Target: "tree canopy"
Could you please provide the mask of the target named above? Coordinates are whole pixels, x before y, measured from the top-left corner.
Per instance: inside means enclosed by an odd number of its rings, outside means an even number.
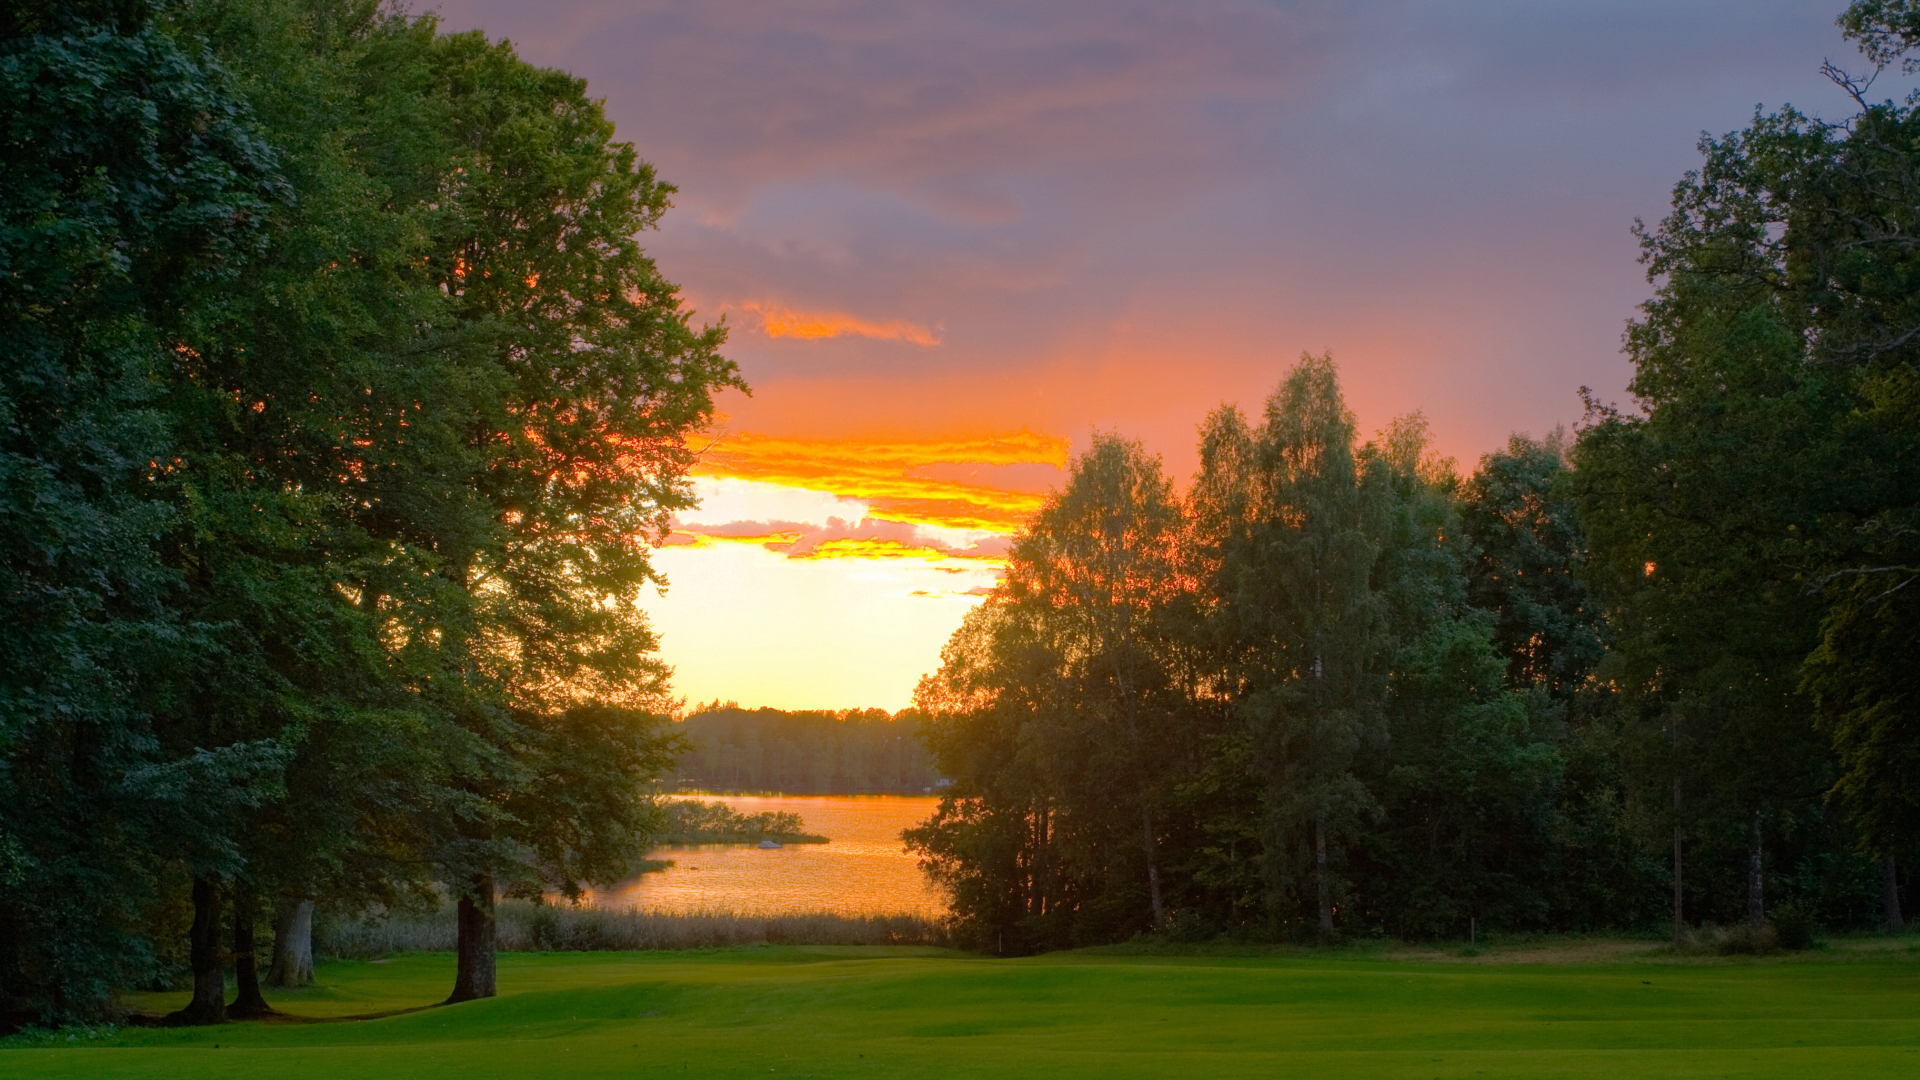
[[[6,102],[0,301],[12,355],[0,378],[0,528],[8,531],[5,602],[11,623],[0,679],[0,993],[9,1012],[82,1019],[110,1006],[115,989],[167,976],[174,946],[148,929],[191,907],[192,1020],[224,1015],[224,910],[230,908],[243,1007],[265,1007],[252,980],[252,910],[262,900],[392,903],[441,882],[463,900],[462,996],[490,995],[494,890],[567,892],[622,876],[659,820],[647,790],[680,745],[662,724],[672,702],[639,599],[658,580],[646,555],[673,510],[691,505],[687,436],[711,420],[715,392],[742,385],[716,327],[698,327],[640,245],[673,193],[614,131],[579,79],[526,64],[510,48],[361,0],[181,0],[165,4],[13,4],[0,23],[0,81]]]

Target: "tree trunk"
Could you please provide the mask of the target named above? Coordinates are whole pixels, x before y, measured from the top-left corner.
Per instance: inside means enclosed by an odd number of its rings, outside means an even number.
[[[1319,925],[1322,934],[1330,936],[1333,932],[1330,883],[1328,877],[1326,842],[1324,817],[1316,818],[1314,839],[1315,849],[1316,879]]]
[[[455,986],[445,1003],[449,1004],[496,996],[496,932],[494,884],[490,875],[480,874],[472,877],[457,904],[457,966]]]
[[[184,1008],[170,1015],[168,1019],[179,1024],[218,1024],[227,1021],[223,959],[220,946],[221,912],[220,886],[217,879],[207,876],[195,876],[192,883],[194,918],[190,928],[189,959],[193,980],[193,997]]]
[[[255,922],[255,904],[252,892],[243,885],[234,889],[233,908],[233,962],[236,978],[237,998],[227,1011],[229,1017],[237,1019],[255,1019],[275,1012],[264,998],[261,988],[256,951]]]
[[[1144,849],[1146,858],[1151,910],[1153,922],[1153,926],[1157,929],[1164,925],[1164,912],[1150,811],[1144,807],[1142,812]]]
[[[1683,881],[1683,843],[1679,812],[1681,801],[1681,780],[1676,776],[1673,782],[1673,797],[1675,813],[1673,836],[1673,887],[1672,926],[1673,940],[1678,944],[1684,937],[1685,931]]]
[[[1050,901],[1051,874],[1052,860],[1050,846],[1050,802],[1043,800],[1038,812],[1039,828],[1039,843],[1035,870],[1036,892],[1036,913],[1043,916],[1047,913]]]
[[[1763,843],[1761,813],[1757,808],[1751,815],[1749,835],[1747,918],[1750,923],[1759,924],[1765,921],[1763,866]]]
[[[1888,854],[1883,861],[1882,882],[1883,907],[1886,926],[1889,933],[1898,934],[1904,930],[1904,922],[1902,916],[1896,863],[1893,855]]]
[[[313,983],[312,938],[312,920],[314,901],[310,898],[282,895],[277,902],[272,965],[267,976],[267,984],[280,988],[295,988]]]

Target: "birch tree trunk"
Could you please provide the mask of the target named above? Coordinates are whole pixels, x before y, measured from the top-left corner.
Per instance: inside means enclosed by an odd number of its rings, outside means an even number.
[[[1751,815],[1749,835],[1747,918],[1749,922],[1757,925],[1765,921],[1763,862],[1763,842],[1761,816],[1759,809],[1755,809]]]
[[[277,902],[272,962],[266,980],[267,984],[280,988],[293,988],[313,983],[312,934],[313,899],[282,895]]]
[[[1332,917],[1324,816],[1315,819],[1314,837],[1319,928],[1324,935],[1331,935],[1334,929]]]
[[[1904,930],[1895,857],[1890,854],[1883,859],[1882,888],[1884,919],[1889,933],[1898,934]]]
[[[1154,928],[1158,929],[1164,925],[1164,911],[1150,809],[1143,808],[1142,813],[1144,850],[1146,858],[1151,910]]]

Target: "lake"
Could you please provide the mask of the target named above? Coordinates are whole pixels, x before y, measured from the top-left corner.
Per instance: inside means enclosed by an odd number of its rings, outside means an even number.
[[[643,874],[590,895],[594,905],[616,909],[630,906],[671,911],[725,910],[761,914],[803,912],[915,914],[937,917],[948,914],[944,897],[928,887],[915,859],[904,851],[900,831],[923,823],[939,804],[936,796],[686,796],[707,801],[722,801],[741,813],[790,812],[801,816],[806,832],[830,837],[827,844],[790,845],[774,851],[743,845],[706,845],[656,849],[648,858],[673,860],[672,869]]]

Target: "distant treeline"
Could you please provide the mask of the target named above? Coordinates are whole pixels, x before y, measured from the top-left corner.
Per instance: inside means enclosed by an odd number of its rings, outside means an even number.
[[[730,702],[704,705],[685,720],[682,728],[692,747],[680,759],[675,775],[680,787],[691,790],[801,794],[926,794],[937,788],[938,774],[918,736],[922,716],[910,709],[893,716],[879,709],[791,712],[767,708],[748,710]]]

